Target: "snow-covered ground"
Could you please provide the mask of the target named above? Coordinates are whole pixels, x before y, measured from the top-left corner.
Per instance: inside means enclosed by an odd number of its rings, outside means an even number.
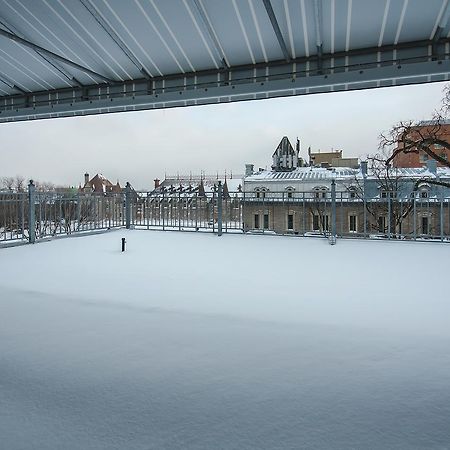
[[[450,246],[446,244],[340,240],[332,247],[323,239],[233,235],[219,237],[210,234],[120,230],[101,235],[56,240],[29,246],[0,249],[0,448],[11,449],[450,449],[450,293],[447,280]],[[120,237],[127,238],[127,252],[120,253]]]

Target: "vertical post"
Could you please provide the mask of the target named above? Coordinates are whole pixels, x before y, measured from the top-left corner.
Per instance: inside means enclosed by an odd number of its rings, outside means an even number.
[[[35,186],[33,180],[30,180],[28,187],[28,198],[29,204],[28,215],[29,243],[35,243],[36,237],[36,231],[35,226],[36,228],[35,207]]]
[[[162,196],[162,204],[161,208],[162,224],[162,228],[164,232],[165,228],[165,192],[163,189]]]
[[[390,195],[391,191],[389,191],[388,194],[388,239],[391,239],[391,200]]]
[[[334,178],[333,177],[331,184],[331,201],[332,199],[331,206],[331,228],[332,242],[335,242],[336,238],[336,183]]]
[[[125,196],[125,212],[126,228],[130,230],[131,222],[131,186],[129,182],[126,183]]]
[[[81,203],[80,194],[78,191],[77,196],[77,205],[76,209],[77,219],[77,231],[81,230],[80,229],[81,215]]]
[[[416,206],[416,193],[414,190],[413,205],[413,237],[415,241],[417,237],[417,229]]]
[[[243,197],[241,201],[240,202],[241,207],[240,208],[240,214],[242,227],[242,231],[244,232],[248,231],[246,230],[245,219],[245,188],[243,191]]]
[[[441,243],[444,239],[444,215],[443,202],[444,194],[442,190],[441,191],[440,212],[440,237]]]
[[[25,233],[25,194],[21,193],[19,199],[20,197],[20,219],[21,233],[21,237],[23,240]]]
[[[364,238],[366,238],[368,237],[367,232],[367,206],[366,187],[366,178],[364,174],[363,187],[363,218],[364,226],[363,228]]]
[[[178,228],[180,232],[181,230],[182,210],[181,199],[181,187],[180,190],[178,194],[177,210],[178,218]]]
[[[218,198],[218,210],[217,208],[218,214],[218,231],[217,235],[220,236],[222,235],[222,219],[223,221],[222,212],[222,194],[223,190],[222,186],[221,181],[218,181],[218,188],[217,192]]]

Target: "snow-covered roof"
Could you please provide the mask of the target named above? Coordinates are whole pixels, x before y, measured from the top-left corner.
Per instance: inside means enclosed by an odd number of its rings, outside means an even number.
[[[276,181],[288,180],[301,181],[330,180],[332,179],[341,180],[359,178],[364,178],[360,169],[344,168],[332,168],[300,167],[288,172],[269,170],[262,170],[244,178],[245,182]],[[421,168],[391,168],[391,177],[395,176],[416,179],[414,178],[433,178],[437,176],[450,179],[450,168],[442,167],[438,167],[436,174],[435,174],[425,167]],[[372,179],[378,178],[369,172],[367,178]]]
[[[357,169],[345,168],[328,169],[324,168],[304,167],[300,167],[288,172],[268,170],[263,170],[249,176],[245,177],[245,181],[267,181],[294,180],[305,181],[322,179],[320,180],[332,179],[353,178],[359,174],[362,176],[361,172]]]

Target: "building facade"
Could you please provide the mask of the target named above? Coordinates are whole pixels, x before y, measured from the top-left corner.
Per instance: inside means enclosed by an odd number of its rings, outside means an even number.
[[[419,125],[412,127],[410,135],[407,137],[415,141],[430,137],[434,139],[438,139],[450,144],[450,123],[449,121],[438,123],[431,121],[422,121]],[[420,168],[430,159],[429,155],[424,151],[414,147],[412,150],[407,153],[399,152],[394,158],[392,162],[394,167],[403,168]],[[450,151],[443,146],[437,143],[431,146],[431,148],[434,152],[445,160],[450,161]],[[404,144],[400,139],[397,145],[397,149],[401,149],[404,148]],[[438,162],[438,167],[444,166]]]
[[[449,226],[449,211],[450,189],[436,184],[442,181],[450,183],[450,169],[437,167],[434,161],[429,161],[427,166],[413,169],[403,168],[388,168],[382,173],[367,172],[367,163],[361,163],[357,169],[351,168],[296,167],[289,171],[273,169],[253,172],[247,171],[243,186],[243,230],[295,234],[325,234],[330,232],[332,215],[332,187],[334,183],[336,194],[336,230],[338,235],[373,235],[431,236],[450,233]]]

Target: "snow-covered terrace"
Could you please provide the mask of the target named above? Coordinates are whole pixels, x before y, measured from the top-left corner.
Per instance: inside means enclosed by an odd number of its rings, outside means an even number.
[[[119,230],[96,236],[62,239],[0,250],[0,447],[7,449],[348,449],[448,449],[450,438],[450,297],[444,274],[450,251],[447,245],[425,243],[353,241],[341,240],[333,247],[326,240],[230,235],[221,238],[208,234]],[[127,252],[120,253],[121,237],[127,238]]]

